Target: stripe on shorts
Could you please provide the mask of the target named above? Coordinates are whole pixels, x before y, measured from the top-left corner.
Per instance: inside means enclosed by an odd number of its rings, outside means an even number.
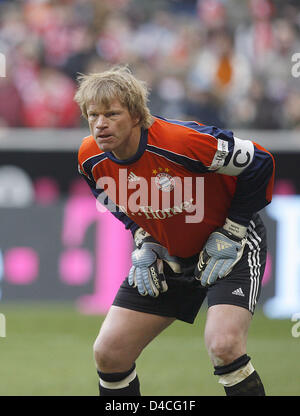
[[[250,281],[251,279],[249,298],[249,309],[253,314],[257,299],[259,289],[260,275],[261,270],[260,255],[260,247],[261,239],[258,235],[255,230],[255,223],[251,220],[248,230],[247,243],[249,247],[248,259],[248,263],[250,271]]]

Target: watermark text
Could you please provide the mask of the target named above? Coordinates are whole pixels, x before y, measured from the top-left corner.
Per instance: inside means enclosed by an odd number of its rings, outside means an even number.
[[[102,177],[97,181],[97,188],[99,192],[97,208],[101,213],[103,207],[112,212],[120,211],[130,216],[139,216],[144,219],[149,220],[165,220],[179,214],[185,214],[185,223],[201,223],[204,217],[204,177],[174,177],[167,173],[160,173],[153,177],[147,179],[141,176],[137,176],[132,172],[128,173],[127,169],[120,169],[118,178],[113,178],[108,176]]]
[[[300,77],[300,52],[293,54],[291,60],[294,64],[291,69],[292,76],[295,78],[296,78]]]
[[[294,338],[299,338],[300,336],[300,312],[293,314],[291,320],[293,322],[295,322],[296,323],[292,326],[291,333]]]

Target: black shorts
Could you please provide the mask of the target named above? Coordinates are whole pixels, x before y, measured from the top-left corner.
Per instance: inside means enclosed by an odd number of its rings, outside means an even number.
[[[129,309],[162,316],[171,317],[190,323],[193,323],[206,296],[208,307],[219,304],[226,304],[239,306],[247,309],[253,314],[257,302],[261,291],[261,283],[265,267],[267,251],[266,240],[266,232],[262,221],[258,214],[255,214],[248,228],[248,233],[247,242],[241,259],[227,276],[218,280],[212,285],[206,288],[202,287],[200,283],[194,279],[193,273],[198,260],[198,255],[185,259],[180,259],[183,272],[179,276],[174,274],[169,268],[165,269],[165,273],[168,286],[168,291],[160,294],[157,298],[149,296],[141,296],[136,288],[132,288],[128,283],[127,277],[123,282],[114,300],[113,305],[123,307]]]

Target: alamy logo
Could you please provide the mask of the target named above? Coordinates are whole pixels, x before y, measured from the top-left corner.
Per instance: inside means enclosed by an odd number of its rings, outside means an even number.
[[[98,179],[96,188],[100,191],[96,201],[100,204],[97,208],[100,212],[103,207],[112,212],[122,212],[131,217],[138,216],[148,220],[156,219],[159,220],[166,220],[176,215],[185,214],[185,223],[200,223],[204,217],[204,177],[174,177],[169,174],[167,168],[163,169],[159,168],[152,171],[153,176],[146,178],[138,175],[126,169],[119,169],[118,179],[108,176],[104,176]]]
[[[0,313],[0,337],[6,337],[6,319],[4,314]]]
[[[292,327],[291,333],[294,338],[299,338],[300,336],[300,313],[298,312],[299,313],[294,313],[292,317],[291,318],[292,322],[296,322],[295,323]]]
[[[4,54],[2,53],[0,53],[0,77],[6,77],[6,58]]]
[[[300,53],[298,52],[293,54],[291,60],[294,64],[291,69],[291,73],[294,78],[299,78],[300,76]]]

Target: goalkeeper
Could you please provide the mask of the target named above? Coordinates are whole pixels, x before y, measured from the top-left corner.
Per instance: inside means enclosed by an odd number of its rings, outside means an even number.
[[[271,154],[255,142],[238,138],[230,131],[192,121],[169,120],[150,114],[147,104],[148,91],[144,83],[136,79],[127,67],[116,67],[102,73],[81,76],[75,98],[89,124],[91,135],[84,139],[79,150],[79,170],[94,194],[132,233],[135,243],[129,275],[122,284],[106,317],[94,344],[94,355],[99,378],[100,396],[132,396],[141,394],[135,361],[150,342],[177,319],[193,324],[205,297],[208,305],[204,339],[214,372],[228,396],[265,396],[263,384],[247,351],[247,338],[249,326],[261,291],[261,282],[266,261],[266,231],[258,212],[271,202],[274,177],[274,161]],[[159,200],[153,199],[153,195],[159,195]]]

